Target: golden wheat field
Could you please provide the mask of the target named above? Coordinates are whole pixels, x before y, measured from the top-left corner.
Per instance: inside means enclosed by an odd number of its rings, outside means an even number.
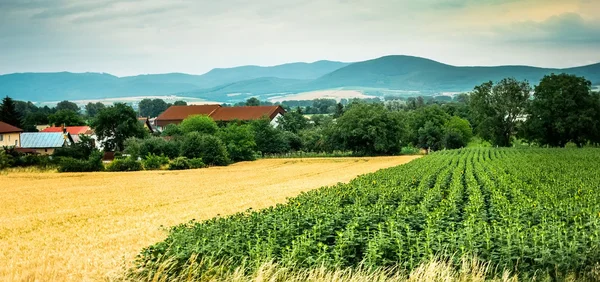
[[[115,279],[142,248],[165,238],[166,234],[165,228],[194,219],[200,220],[241,211],[251,208],[258,209],[280,203],[301,192],[340,182],[347,182],[358,175],[408,162],[418,156],[395,157],[311,159],[269,159],[239,163],[230,166],[184,171],[153,171],[110,173],[42,173],[38,172],[22,173],[17,172],[1,173],[0,179],[0,281],[103,281]]]

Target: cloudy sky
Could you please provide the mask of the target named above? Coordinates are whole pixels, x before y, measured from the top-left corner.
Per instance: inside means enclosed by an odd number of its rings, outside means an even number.
[[[549,67],[567,67],[600,62],[600,0],[209,0],[126,0],[0,0],[0,73],[69,71],[74,72],[105,72],[121,76],[151,73],[179,72],[201,74],[213,68],[246,65],[270,65],[300,61],[310,62],[324,59],[351,62],[393,54],[402,54],[420,56],[455,65],[493,65],[522,64]]]

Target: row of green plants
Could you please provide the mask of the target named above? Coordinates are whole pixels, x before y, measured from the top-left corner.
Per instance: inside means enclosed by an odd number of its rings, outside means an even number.
[[[273,262],[286,267],[301,270],[324,266],[330,269],[337,269],[358,267],[411,270],[433,259],[446,259],[459,268],[464,257],[476,257],[491,264],[489,276],[501,275],[506,269],[528,280],[534,277],[560,280],[568,274],[584,277],[600,262],[600,194],[597,187],[600,182],[600,167],[592,165],[600,162],[600,149],[518,149],[468,148],[459,150],[440,151],[404,165],[364,175],[350,182],[303,193],[284,204],[258,211],[248,211],[225,217],[219,217],[200,222],[192,221],[171,228],[167,239],[144,249],[137,258],[132,274],[150,278],[156,272],[177,278],[191,262],[208,274],[213,270],[244,265],[250,273],[265,262]],[[168,260],[169,269],[163,268]]]

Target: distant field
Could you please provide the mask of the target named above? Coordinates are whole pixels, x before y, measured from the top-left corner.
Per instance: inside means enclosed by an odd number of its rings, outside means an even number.
[[[201,220],[242,211],[249,208],[260,209],[282,202],[300,192],[351,180],[358,175],[401,164],[416,158],[416,156],[396,157],[315,159],[265,159],[252,162],[238,163],[230,166],[186,171],[154,171],[119,173],[12,173],[0,175],[0,246],[0,281],[76,281],[105,280],[120,274],[123,268],[142,248],[164,239],[166,235],[164,229],[193,219]]]
[[[339,101],[341,99],[364,98],[373,98],[377,96],[366,95],[359,91],[353,90],[320,90],[318,91],[314,91],[295,94],[283,96],[273,97],[269,98],[269,101],[274,102],[280,102],[286,100],[309,100],[325,98],[328,99],[334,99]]]

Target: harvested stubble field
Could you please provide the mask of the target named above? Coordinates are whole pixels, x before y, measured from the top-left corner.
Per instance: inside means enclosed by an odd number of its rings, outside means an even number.
[[[235,164],[230,166],[186,171],[155,171],[116,173],[10,173],[0,175],[0,263],[0,281],[84,281],[107,280],[117,277],[141,249],[166,237],[166,228],[194,219],[201,220],[242,211],[250,208],[259,209],[283,202],[289,197],[294,196],[303,191],[350,180],[358,175],[401,164],[417,158],[417,156],[396,157],[313,159],[270,159]]]

